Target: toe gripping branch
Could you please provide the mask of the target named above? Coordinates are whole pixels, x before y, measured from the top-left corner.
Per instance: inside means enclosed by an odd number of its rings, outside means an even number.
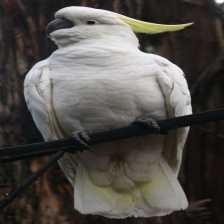
[[[12,146],[8,146],[0,148],[0,164],[21,160],[29,159],[33,159],[42,156],[48,156],[54,154],[49,160],[42,168],[32,175],[13,192],[8,194],[8,196],[0,202],[0,210],[5,208],[19,195],[29,186],[51,167],[62,157],[65,152],[74,153],[85,150],[89,150],[89,148],[82,144],[78,141],[73,138],[64,139],[53,141],[22,145]],[[217,110],[211,111],[190,115],[182,116],[164,120],[157,120],[155,126],[155,122],[148,121],[144,118],[144,122],[140,121],[134,122],[130,126],[122,128],[112,130],[100,133],[95,133],[90,135],[89,146],[96,145],[96,144],[129,138],[136,136],[142,136],[150,134],[164,134],[172,130],[179,128],[196,125],[203,124],[210,122],[214,122],[224,120],[224,109]]]

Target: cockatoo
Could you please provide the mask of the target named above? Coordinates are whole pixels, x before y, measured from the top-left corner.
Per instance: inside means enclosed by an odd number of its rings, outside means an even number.
[[[30,70],[25,79],[24,86],[25,99],[34,121],[46,141],[73,136],[87,142],[89,133],[101,132],[127,126],[141,118],[164,119],[192,113],[189,90],[182,70],[163,57],[142,52],[139,48],[139,42],[134,32],[152,34],[180,30],[192,24],[168,25],[157,24],[140,21],[114,12],[94,8],[72,6],[61,9],[55,13],[55,19],[48,26],[47,31],[50,37],[58,47],[47,59],[39,62]],[[75,154],[66,153],[59,162],[61,168],[74,188],[74,206],[80,213],[85,214],[101,215],[110,218],[143,217],[161,216],[169,214],[174,211],[184,209],[188,206],[188,202],[177,178],[180,167],[183,149],[188,133],[188,127],[169,132],[167,135],[149,135],[142,137],[137,137],[91,146],[91,149]]]

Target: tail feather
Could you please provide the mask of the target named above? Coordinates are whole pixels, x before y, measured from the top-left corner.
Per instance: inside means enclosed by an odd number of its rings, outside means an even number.
[[[153,173],[151,181],[140,183],[142,182],[136,183],[135,187],[128,191],[116,191],[112,186],[96,186],[91,180],[85,167],[81,165],[77,166],[76,179],[74,183],[73,182],[74,188],[75,208],[84,214],[91,214],[102,215],[109,218],[143,217],[147,217],[167,215],[174,211],[185,209],[188,205],[186,197],[177,179],[175,174],[168,165],[165,160],[161,159]]]
[[[159,163],[152,181],[146,184],[141,187],[142,196],[145,200],[149,207],[155,208],[162,211],[169,212],[185,209],[187,208],[188,204],[185,194],[182,189],[177,179],[175,174],[168,165],[166,161],[162,159],[161,159],[160,163]]]

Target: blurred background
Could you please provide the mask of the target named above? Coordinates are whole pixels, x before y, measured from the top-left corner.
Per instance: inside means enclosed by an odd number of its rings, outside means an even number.
[[[194,112],[204,111],[222,107],[224,102],[224,5],[222,0],[127,0],[4,0],[0,0],[0,146],[43,141],[34,124],[24,102],[23,91],[23,80],[28,70],[38,61],[48,56],[56,47],[45,37],[45,26],[53,18],[54,12],[60,8],[71,5],[81,5],[107,9],[128,15],[135,18],[152,22],[172,24],[190,22],[195,22],[192,27],[181,32],[151,36],[147,35],[139,35],[141,46],[143,50],[164,56],[179,66],[184,70],[191,90]],[[192,128],[185,148],[184,159],[180,176],[181,182],[190,201],[195,201],[206,198],[213,199],[210,207],[212,214],[208,221],[201,220],[200,215],[192,220],[181,214],[175,214],[159,219],[129,219],[119,221],[90,216],[82,216],[73,210],[73,195],[71,187],[58,167],[52,169],[26,190],[25,194],[15,200],[4,212],[0,212],[0,223],[15,224],[43,224],[120,223],[152,223],[175,224],[201,223],[224,224],[224,122],[219,122]],[[0,166],[0,199],[4,199],[5,193],[12,191],[28,176],[48,160],[47,158],[35,160],[16,162]]]

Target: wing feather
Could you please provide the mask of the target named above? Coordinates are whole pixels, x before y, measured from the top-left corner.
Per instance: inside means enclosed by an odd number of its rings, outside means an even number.
[[[52,128],[49,121],[49,116],[47,103],[46,98],[46,92],[44,96],[43,88],[47,89],[48,85],[47,80],[43,80],[44,74],[43,76],[44,70],[45,69],[47,65],[47,61],[44,61],[37,63],[29,72],[26,77],[24,83],[24,95],[26,103],[35,123],[45,140],[55,139],[55,136],[53,136]]]
[[[160,70],[159,74],[157,78],[157,81],[162,92],[164,96],[165,103],[165,107],[167,112],[167,118],[181,116],[191,114],[192,112],[191,102],[191,98],[187,83],[182,70],[167,60],[159,56],[155,56],[157,64],[158,62]],[[182,159],[183,150],[186,139],[188,134],[189,128],[182,128],[174,131],[170,131],[166,138],[164,147],[163,154],[168,163],[177,176],[179,171]]]
[[[60,129],[60,125],[58,124],[57,119],[54,112],[55,112],[53,105],[52,98],[52,94],[53,89],[51,81],[49,77],[49,69],[47,60],[45,60],[36,64],[30,71],[27,75],[24,84],[24,94],[27,105],[30,112],[37,127],[46,141],[59,139],[65,137]],[[75,173],[76,165],[74,158],[74,156],[66,153],[63,158],[59,160],[59,164],[65,174],[72,183],[75,177]]]

